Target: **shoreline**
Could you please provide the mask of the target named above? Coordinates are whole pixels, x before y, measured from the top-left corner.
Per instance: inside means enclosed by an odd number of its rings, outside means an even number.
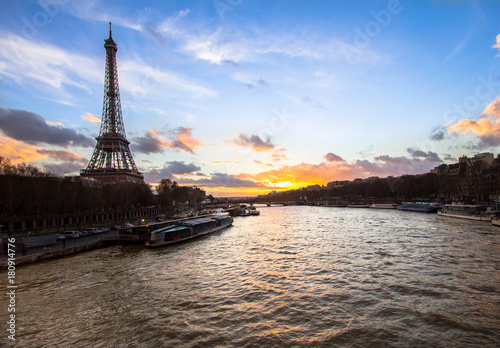
[[[28,255],[19,256],[14,258],[16,267],[37,262],[59,258],[68,256],[112,245],[111,240],[102,240],[96,242],[70,247],[65,248],[39,252]],[[8,265],[8,258],[3,259],[4,253],[2,253],[2,259],[0,265],[0,271],[7,269]]]

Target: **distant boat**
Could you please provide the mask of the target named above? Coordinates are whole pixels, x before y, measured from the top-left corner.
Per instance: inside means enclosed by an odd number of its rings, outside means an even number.
[[[260,215],[260,211],[256,210],[256,208],[252,206],[248,207],[249,206],[243,204],[241,205],[227,210],[227,211],[230,215],[231,216],[245,216],[256,215]]]
[[[368,204],[348,204],[347,207],[352,208],[368,208],[371,206]]]
[[[214,215],[214,216],[190,220],[182,221],[151,232],[149,240],[147,241],[145,245],[150,248],[163,246],[172,244],[209,234],[223,229],[230,226],[234,220],[229,216]]]
[[[394,203],[390,204],[375,203],[375,204],[370,205],[370,208],[381,209],[397,209],[398,205]]]
[[[403,203],[396,208],[399,210],[409,211],[420,212],[431,213],[435,213],[440,209],[442,209],[442,206],[438,204],[434,203],[414,202],[416,203]]]
[[[442,211],[438,212],[438,216],[443,216],[459,218],[471,220],[482,221],[492,221],[492,216],[486,213],[486,207],[479,205],[471,205],[449,204],[445,204]]]
[[[249,209],[250,211],[250,215],[260,215],[260,211],[258,210],[253,206],[252,205]]]

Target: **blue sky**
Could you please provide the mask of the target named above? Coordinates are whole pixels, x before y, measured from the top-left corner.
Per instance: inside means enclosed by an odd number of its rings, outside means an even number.
[[[260,1],[238,0],[195,1],[77,1],[65,0],[19,1],[3,0],[0,4],[0,154],[15,163],[29,162],[59,175],[75,174],[86,167],[94,147],[102,111],[105,50],[103,44],[108,35],[108,22],[113,22],[113,37],[118,46],[117,58],[122,106],[127,137],[137,165],[151,184],[168,177],[183,184],[202,186],[209,193],[221,196],[262,194],[274,190],[366,177],[425,173],[439,164],[456,162],[460,156],[486,152],[498,153],[500,142],[500,80],[499,67],[500,1]]]

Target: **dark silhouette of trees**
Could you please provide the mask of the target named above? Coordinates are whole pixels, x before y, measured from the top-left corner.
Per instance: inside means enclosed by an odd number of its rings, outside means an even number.
[[[167,178],[161,180],[156,189],[157,196],[156,198],[158,204],[164,207],[172,207],[179,204],[186,205],[186,204],[196,210],[198,209],[200,203],[205,199],[206,192],[196,187],[179,186],[176,181],[172,181]]]
[[[24,164],[12,165],[8,159],[0,157],[0,206],[0,217],[12,219],[16,216],[38,216],[46,214],[68,214],[86,211],[93,211],[105,209],[128,208],[136,206],[148,206],[156,204],[150,188],[144,184],[121,183],[105,185],[87,185],[79,181],[73,181],[55,176],[44,172],[33,166]]]

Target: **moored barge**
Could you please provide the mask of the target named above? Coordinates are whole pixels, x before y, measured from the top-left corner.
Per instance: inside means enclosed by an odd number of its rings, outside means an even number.
[[[209,234],[223,229],[232,225],[233,220],[232,217],[225,215],[214,215],[214,216],[183,221],[169,225],[151,232],[149,239],[145,244],[149,248],[164,246]]]
[[[397,208],[398,210],[409,211],[419,212],[430,213],[436,213],[439,209],[443,209],[441,205],[434,203],[416,202],[414,203],[404,203],[400,204]]]
[[[471,205],[449,204],[445,204],[442,211],[438,212],[438,216],[443,216],[459,218],[478,221],[492,221],[492,216],[485,211],[487,211],[486,207],[479,205]]]
[[[379,209],[397,209],[398,205],[395,203],[375,203],[371,205],[370,204],[370,208]]]

